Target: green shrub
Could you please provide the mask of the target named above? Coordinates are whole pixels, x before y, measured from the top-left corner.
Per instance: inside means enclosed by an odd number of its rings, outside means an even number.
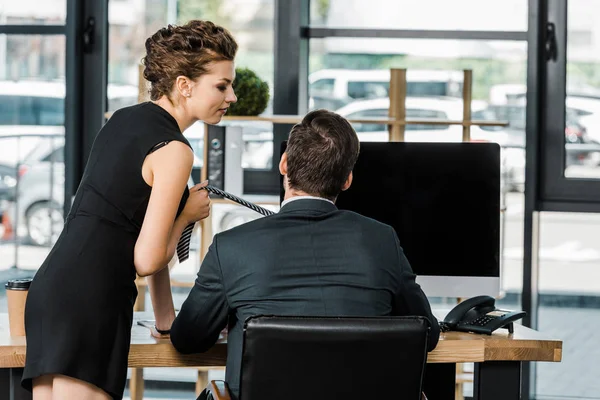
[[[247,68],[236,68],[236,77],[233,83],[233,88],[238,99],[236,103],[231,104],[227,113],[228,115],[247,116],[256,116],[263,112],[266,108],[270,97],[268,84],[257,76],[255,72]]]

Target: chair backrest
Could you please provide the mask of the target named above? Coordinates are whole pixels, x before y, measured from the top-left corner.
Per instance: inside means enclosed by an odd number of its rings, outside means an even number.
[[[421,387],[427,355],[427,340],[429,332],[429,322],[424,317],[384,317],[362,318],[257,316],[248,319],[245,325],[240,390],[240,400],[306,400],[357,399],[380,398],[417,400],[421,398]]]

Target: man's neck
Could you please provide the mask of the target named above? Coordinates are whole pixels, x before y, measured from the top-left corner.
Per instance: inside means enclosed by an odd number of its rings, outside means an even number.
[[[310,194],[299,190],[286,190],[282,204],[286,204],[295,199],[308,198],[319,199],[335,204],[335,199],[333,200],[323,197],[319,195]]]
[[[285,191],[284,200],[284,201],[295,197],[301,197],[306,196],[319,197],[321,196],[318,196],[312,195],[300,190],[289,189]]]

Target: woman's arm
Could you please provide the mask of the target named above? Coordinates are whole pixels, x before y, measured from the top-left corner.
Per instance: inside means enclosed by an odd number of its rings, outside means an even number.
[[[164,267],[156,273],[147,277],[147,281],[156,321],[156,326],[160,331],[169,330],[175,317],[170,281],[170,271],[168,267]],[[209,199],[206,191],[198,192],[202,187],[206,186],[207,181],[190,189],[190,197],[182,214],[187,214],[190,208],[197,211],[193,219],[205,217],[202,210],[205,203],[206,205],[206,214],[208,210],[209,201],[204,202],[203,198]],[[176,220],[169,245],[169,254],[174,254],[177,245],[181,234],[173,234],[176,232],[181,232],[189,223],[184,223],[179,226],[180,221],[187,221],[187,217],[181,217]]]
[[[164,268],[153,275],[147,277],[148,287],[155,317],[155,325],[160,330],[170,330],[172,324],[175,318],[175,314],[171,289],[170,278],[170,272],[169,268]]]
[[[152,189],[147,209],[140,233],[134,249],[134,262],[137,273],[141,276],[152,275],[165,267],[174,254],[177,243],[185,226],[194,221],[188,213],[181,213],[179,217],[175,219],[182,193],[185,188],[190,175],[193,161],[193,154],[190,148],[183,143],[176,141],[172,142],[148,156],[145,162],[149,164],[152,177]]]
[[[134,262],[137,273],[141,276],[148,276],[147,280],[155,316],[157,328],[161,330],[169,329],[175,317],[170,281],[169,269],[165,267],[174,255],[177,244],[186,226],[208,216],[210,208],[210,201],[207,191],[201,189],[206,183],[194,186],[190,191],[186,204],[179,216],[175,218],[183,190],[185,189],[190,175],[193,161],[193,154],[188,146],[180,142],[172,142],[147,157],[143,167],[143,174],[152,187],[149,203],[140,233],[134,249]],[[144,173],[150,170],[150,174]]]

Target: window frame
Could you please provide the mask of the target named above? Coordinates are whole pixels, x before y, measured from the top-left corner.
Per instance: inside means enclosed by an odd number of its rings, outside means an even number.
[[[600,179],[570,178],[565,177],[565,170],[564,163],[557,163],[556,160],[564,160],[567,153],[564,136],[566,113],[567,48],[567,24],[568,2],[563,0],[548,0],[548,22],[554,23],[557,52],[556,59],[547,61],[545,67],[545,96],[546,104],[544,116],[544,127],[541,132],[541,152],[539,206],[539,211],[600,212]]]
[[[84,170],[94,138],[105,122],[105,114],[107,107],[108,57],[108,0],[67,0],[66,39],[66,63],[65,130],[65,188],[64,215],[67,216]],[[88,46],[84,45],[83,34],[91,17],[95,20],[94,28],[91,30],[92,36]]]

